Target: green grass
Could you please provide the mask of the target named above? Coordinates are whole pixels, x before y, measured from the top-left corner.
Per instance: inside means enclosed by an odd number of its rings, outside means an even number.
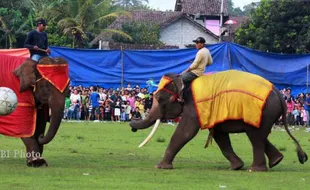
[[[46,168],[30,168],[26,167],[24,158],[0,158],[0,189],[52,189],[136,189],[236,189],[240,190],[253,189],[282,189],[310,189],[310,160],[303,165],[298,162],[294,143],[284,131],[274,131],[269,138],[277,147],[283,149],[284,159],[280,164],[268,172],[262,173],[251,173],[246,171],[252,162],[252,148],[245,134],[230,135],[234,149],[246,164],[242,171],[230,171],[228,162],[223,156],[214,141],[207,149],[203,148],[209,131],[200,131],[196,137],[183,148],[174,161],[175,170],[158,170],[154,167],[161,159],[173,133],[175,128],[169,125],[161,125],[154,137],[144,148],[138,148],[138,146],[150,132],[151,128],[146,130],[135,133],[131,132],[128,124],[95,123],[63,123],[55,139],[45,147],[44,155],[50,166]],[[10,150],[12,154],[15,149],[25,151],[22,140],[0,136],[1,150]],[[292,132],[299,141],[310,157],[310,134],[302,130]],[[156,139],[165,139],[164,143]]]

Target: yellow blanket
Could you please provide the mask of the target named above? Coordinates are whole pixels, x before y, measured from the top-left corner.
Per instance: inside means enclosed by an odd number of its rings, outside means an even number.
[[[241,119],[245,122],[255,127],[259,128],[261,122],[263,109],[267,98],[272,90],[273,85],[268,81],[259,76],[244,72],[235,70],[231,70],[227,71],[221,72],[215,74],[199,77],[192,82],[192,91],[194,99],[194,102],[201,127],[201,129],[208,129],[213,127],[217,124],[227,120],[239,120]]]

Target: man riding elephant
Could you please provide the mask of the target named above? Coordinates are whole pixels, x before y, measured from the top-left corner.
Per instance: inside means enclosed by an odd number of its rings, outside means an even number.
[[[37,62],[42,58],[49,55],[51,52],[51,51],[48,47],[48,38],[46,33],[44,32],[46,28],[47,24],[45,20],[43,19],[39,19],[37,22],[37,27],[36,29],[29,32],[25,41],[24,46],[24,47],[29,49],[31,59]]]
[[[212,57],[209,50],[205,47],[205,39],[201,37],[199,37],[195,40],[192,41],[195,42],[196,46],[197,49],[199,50],[194,61],[191,65],[189,65],[191,66],[181,73],[183,82],[186,84],[184,85],[189,85],[191,82],[192,81],[203,74],[207,65],[211,65],[213,61]]]

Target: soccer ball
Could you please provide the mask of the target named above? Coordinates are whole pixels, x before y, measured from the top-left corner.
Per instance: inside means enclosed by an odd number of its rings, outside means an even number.
[[[5,87],[0,87],[0,116],[3,116],[11,114],[17,107],[18,102],[17,97],[15,93],[12,89]]]

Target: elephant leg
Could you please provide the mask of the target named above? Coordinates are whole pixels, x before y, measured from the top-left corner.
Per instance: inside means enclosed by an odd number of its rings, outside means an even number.
[[[47,115],[49,111],[48,107],[43,109],[39,109],[38,108],[37,113],[36,130],[34,136],[37,141],[40,136],[44,136],[45,130],[46,129]],[[43,154],[44,146],[45,145],[37,143],[39,144],[39,146],[41,157]]]
[[[172,163],[177,153],[182,149],[184,145],[192,139],[196,135],[199,130],[199,124],[196,118],[189,117],[183,116],[173,135],[167,148],[165,152],[163,160],[157,165],[155,167],[159,169],[173,169],[173,167]]]
[[[44,110],[45,109],[38,109],[37,112],[36,130],[33,137],[26,138],[22,138],[23,143],[25,144],[27,153],[26,156],[27,165],[33,167],[40,167],[44,165],[48,166],[47,165],[47,162],[42,158],[43,150],[43,145],[38,143],[38,138],[40,135],[44,135],[45,128],[46,124],[46,116]]]
[[[253,149],[253,161],[252,165],[249,169],[250,172],[255,171],[267,171],[265,153],[265,146],[268,134],[264,134],[265,132],[264,130],[255,128],[251,126],[250,126],[248,127],[247,128],[246,133],[252,145]]]
[[[33,137],[29,137],[31,138],[22,138],[23,143],[25,144],[27,153],[26,154],[26,160],[27,166],[32,167],[40,167],[44,165],[48,166],[47,165],[46,161],[41,157],[39,144],[38,144],[37,140]]]
[[[265,148],[265,154],[267,155],[269,162],[269,167],[271,168],[275,166],[281,162],[284,156],[280,153],[276,147],[275,148],[271,142],[267,139],[266,141]]]
[[[228,133],[218,132],[220,131],[215,130],[213,136],[215,140],[222,152],[222,153],[227,159],[230,163],[231,169],[233,170],[237,170],[241,169],[244,165],[244,163],[235,153],[231,145],[231,142]]]

